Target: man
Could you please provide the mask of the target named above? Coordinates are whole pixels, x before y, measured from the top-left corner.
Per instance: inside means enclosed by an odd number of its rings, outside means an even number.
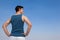
[[[5,33],[9,38],[10,36],[10,40],[25,40],[25,37],[28,36],[29,33],[31,29],[32,25],[28,18],[26,16],[22,15],[23,13],[23,6],[16,6],[15,10],[16,12],[16,14],[12,15],[11,18],[8,19],[2,26],[3,29]],[[7,27],[10,23],[12,24],[12,28],[11,33],[8,32]],[[24,32],[24,28],[23,25],[24,27],[24,22],[28,25],[27,30],[28,31]]]

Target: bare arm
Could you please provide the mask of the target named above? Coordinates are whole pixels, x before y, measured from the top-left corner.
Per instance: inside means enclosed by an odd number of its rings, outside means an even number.
[[[5,33],[9,38],[10,34],[7,29],[7,27],[10,23],[10,19],[8,19],[2,26],[3,29]]]
[[[27,26],[28,24],[27,30],[25,34],[27,37],[31,29],[32,25],[32,24],[26,16],[23,16],[24,22],[26,22]]]

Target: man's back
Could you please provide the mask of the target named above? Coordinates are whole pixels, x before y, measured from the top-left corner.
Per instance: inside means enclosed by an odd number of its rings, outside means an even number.
[[[11,21],[10,21],[12,25],[11,37],[12,36],[24,36],[23,32],[24,34],[24,27],[23,29],[24,23],[22,20],[22,14],[18,14],[20,15],[14,15],[11,17]]]

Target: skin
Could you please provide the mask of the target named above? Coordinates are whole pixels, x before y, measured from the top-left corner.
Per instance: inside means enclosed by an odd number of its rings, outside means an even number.
[[[22,21],[26,23],[28,26],[26,32],[23,34],[26,36],[28,36],[30,32],[32,25],[32,24],[27,17],[23,15],[22,17]],[[9,30],[8,32],[7,28],[10,23],[11,19],[9,18],[2,26],[3,29],[6,35],[9,37],[10,35]],[[23,9],[21,9],[23,8],[19,9],[18,13],[17,11],[15,15],[22,14],[23,14]]]

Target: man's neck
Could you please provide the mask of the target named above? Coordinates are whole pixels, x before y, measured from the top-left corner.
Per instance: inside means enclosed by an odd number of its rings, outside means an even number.
[[[16,12],[16,15],[21,14],[20,12]]]

